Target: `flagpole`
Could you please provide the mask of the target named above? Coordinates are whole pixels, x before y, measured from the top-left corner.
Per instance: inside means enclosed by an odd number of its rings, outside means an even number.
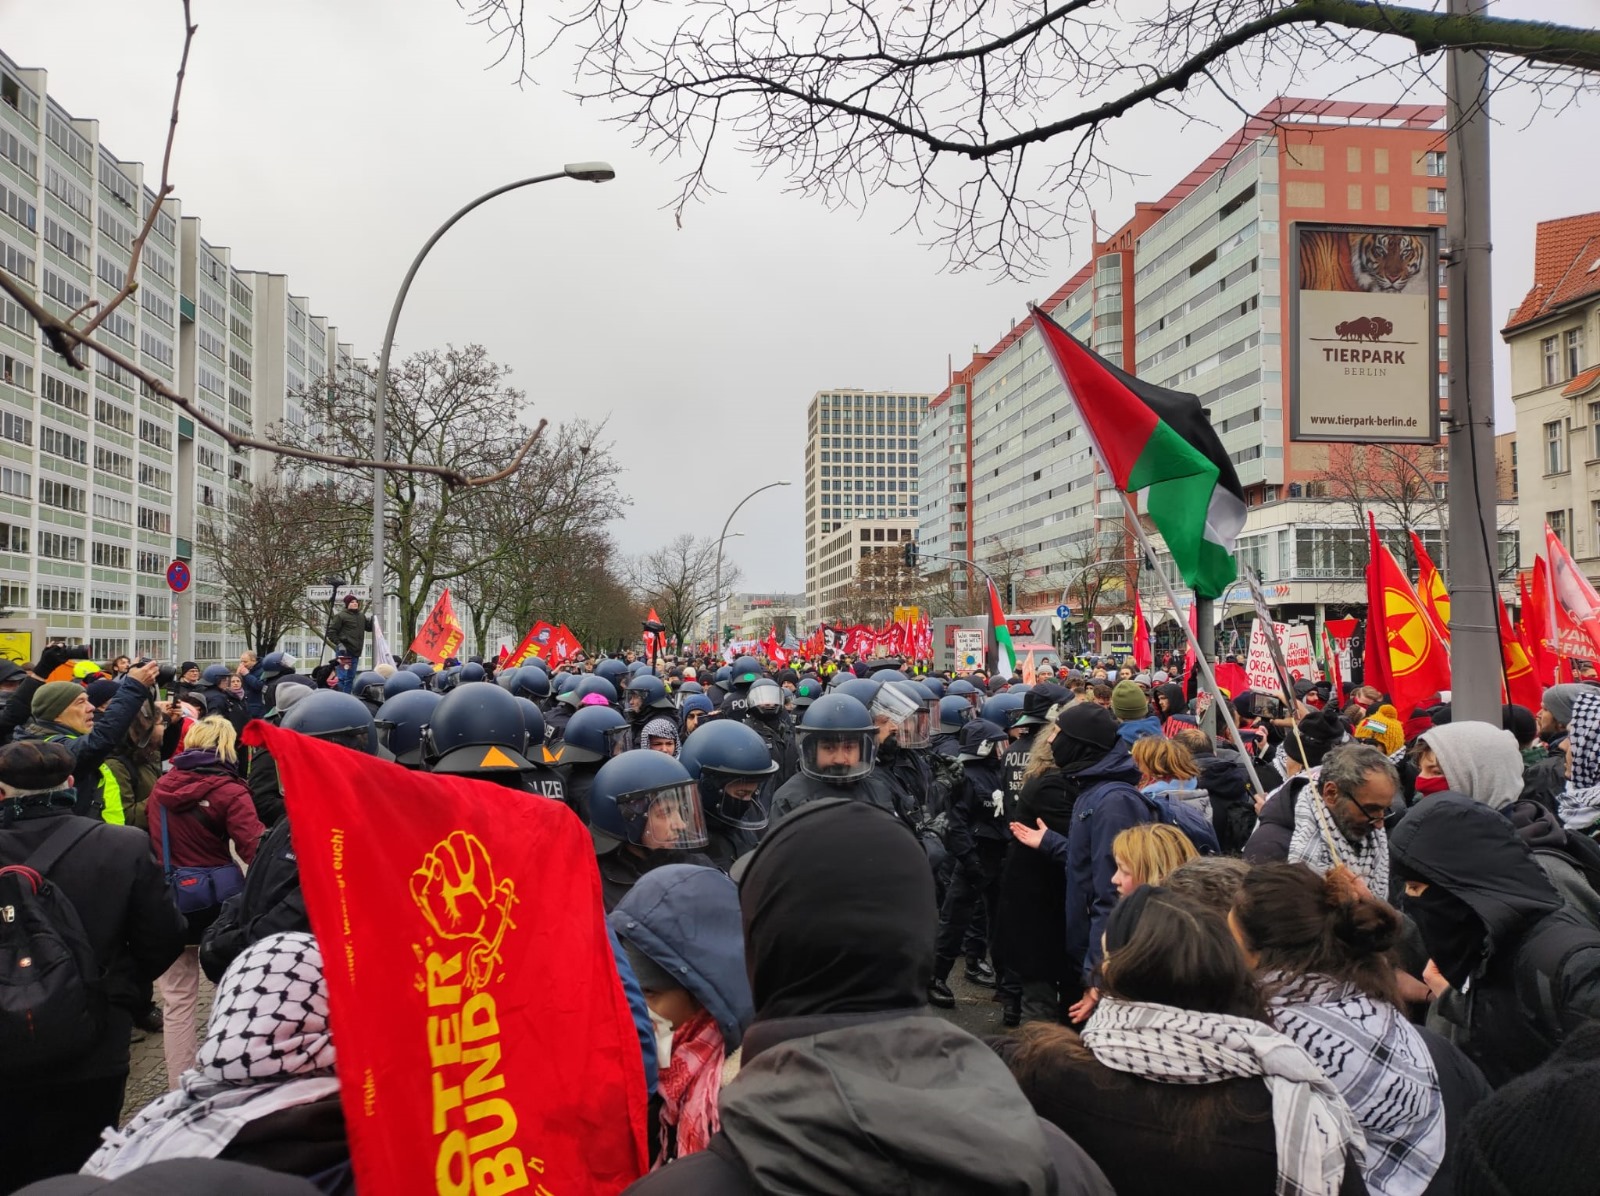
[[[1231,740],[1242,756],[1253,787],[1260,797],[1266,797],[1266,791],[1256,772],[1252,755],[1243,742],[1230,704],[1222,694],[1209,661],[1201,650],[1195,633],[1189,626],[1188,619],[1179,617],[1189,647],[1195,652],[1196,663],[1225,723]],[[1147,560],[1154,563],[1156,555],[1129,494],[1119,489],[1118,493]],[[1180,615],[1179,603],[1170,581],[1161,569],[1155,568],[1175,615]]]

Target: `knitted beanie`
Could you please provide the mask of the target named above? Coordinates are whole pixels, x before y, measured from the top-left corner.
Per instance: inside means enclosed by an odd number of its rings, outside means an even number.
[[[1130,721],[1146,717],[1149,712],[1149,704],[1145,693],[1132,681],[1123,680],[1118,682],[1113,689],[1111,705],[1112,711],[1120,721]]]
[[[1545,688],[1542,698],[1543,708],[1563,727],[1567,725],[1571,718],[1573,699],[1577,694],[1588,691],[1589,687],[1576,683],[1565,683]]]
[[[1507,1083],[1474,1108],[1463,1129],[1454,1168],[1457,1196],[1510,1196],[1517,1193],[1537,1193],[1542,1196],[1587,1196],[1595,1191],[1595,1177],[1600,1168],[1600,1139],[1593,1132],[1600,1088],[1600,1027],[1590,1023],[1571,1032],[1559,1051],[1541,1066]]]
[[[55,681],[44,684],[33,695],[31,707],[32,717],[42,721],[55,721],[78,696],[82,695],[85,691],[82,685],[71,681]]]

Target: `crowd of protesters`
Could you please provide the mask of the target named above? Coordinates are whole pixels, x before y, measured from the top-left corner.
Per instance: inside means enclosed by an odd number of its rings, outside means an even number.
[[[561,667],[453,661],[356,672],[364,619],[353,602],[338,630],[357,642],[315,676],[281,653],[205,668],[120,659],[99,667],[64,645],[0,672],[0,898],[26,910],[0,932],[60,956],[47,979],[0,950],[0,1192],[123,1190],[354,1192],[321,952],[306,914],[276,766],[238,736],[254,717],[422,772],[463,775],[563,802],[590,829],[621,989],[630,996],[647,1081],[651,1170],[628,1190],[643,1193],[1254,1193],[1407,1196],[1594,1192],[1600,1143],[1587,1131],[1600,1105],[1600,688],[1586,680],[1549,687],[1538,711],[1506,705],[1499,725],[1453,720],[1448,694],[1404,713],[1371,687],[1228,695],[1245,750],[1215,732],[1215,710],[1174,677],[1100,662],[1033,678],[939,673],[897,662],[607,658]],[[161,1032],[170,1091],[122,1123],[131,1041]],[[956,1006],[955,971],[999,1004],[1005,1034],[980,1040],[936,1012]],[[201,972],[217,984],[208,1020],[197,1021]]]

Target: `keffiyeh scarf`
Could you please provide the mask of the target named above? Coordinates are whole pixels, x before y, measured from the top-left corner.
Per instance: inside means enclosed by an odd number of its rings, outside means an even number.
[[[1249,1019],[1185,1010],[1168,1006],[1103,997],[1080,1035],[1083,1043],[1103,1066],[1151,1081],[1178,1084],[1207,1084],[1235,1078],[1261,1078],[1270,1092],[1276,1143],[1278,1196],[1337,1196],[1351,1150],[1359,1160],[1365,1147],[1361,1131],[1342,1097],[1307,1053],[1272,1027]]]
[[[244,1126],[269,1114],[336,1095],[340,1087],[334,1073],[335,1054],[328,1028],[328,1002],[321,955],[314,937],[302,931],[272,935],[252,945],[232,963],[218,985],[196,1067],[184,1073],[176,1090],[169,1092],[138,1113],[124,1130],[106,1129],[103,1144],[82,1169],[82,1174],[114,1179],[145,1164],[169,1158],[217,1158]]]
[[[671,1061],[659,1078],[659,1091],[663,1099],[662,1120],[663,1149],[657,1163],[658,1168],[670,1161],[667,1149],[667,1126],[676,1126],[676,1158],[705,1150],[711,1136],[720,1128],[718,1103],[725,1053],[725,1041],[715,1019],[709,1012],[703,1010],[674,1031]]]
[[[1559,817],[1566,830],[1592,835],[1600,826],[1600,689],[1574,694],[1569,724],[1570,770],[1567,782],[1557,799]]]
[[[1418,1196],[1427,1189],[1442,1162],[1446,1144],[1446,1127],[1437,1072],[1422,1036],[1388,1003],[1374,1000],[1353,985],[1318,975],[1291,977],[1269,971],[1261,980],[1270,993],[1275,1025],[1309,1054],[1344,1098],[1366,1137],[1363,1177],[1372,1196]]]
[[[1341,831],[1318,790],[1316,772],[1298,795],[1294,810],[1295,818],[1287,861],[1305,863],[1321,875],[1342,864],[1364,880],[1370,892],[1380,900],[1388,901],[1389,857],[1386,831],[1381,824],[1372,828],[1364,840],[1351,840]]]

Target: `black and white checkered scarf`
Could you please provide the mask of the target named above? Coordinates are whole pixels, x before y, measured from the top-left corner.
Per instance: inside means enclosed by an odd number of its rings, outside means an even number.
[[[1246,1018],[1186,1010],[1171,1006],[1103,997],[1081,1033],[1083,1043],[1103,1066],[1158,1083],[1205,1084],[1236,1078],[1261,1078],[1271,1095],[1276,1144],[1278,1196],[1337,1196],[1349,1158],[1362,1159],[1366,1143],[1344,1099],[1305,1050],[1269,1025]]]
[[[244,1126],[272,1112],[336,1096],[335,1055],[328,1027],[328,1000],[322,960],[315,937],[302,931],[272,935],[250,946],[231,964],[218,985],[196,1067],[184,1073],[177,1088],[146,1107],[121,1131],[105,1130],[104,1143],[83,1168],[84,1174],[113,1179],[145,1164],[169,1158],[216,1158]]]
[[[1570,770],[1568,779],[1557,799],[1561,823],[1567,830],[1592,835],[1600,825],[1600,690],[1584,690],[1574,695],[1568,727],[1568,746],[1570,750]]]

